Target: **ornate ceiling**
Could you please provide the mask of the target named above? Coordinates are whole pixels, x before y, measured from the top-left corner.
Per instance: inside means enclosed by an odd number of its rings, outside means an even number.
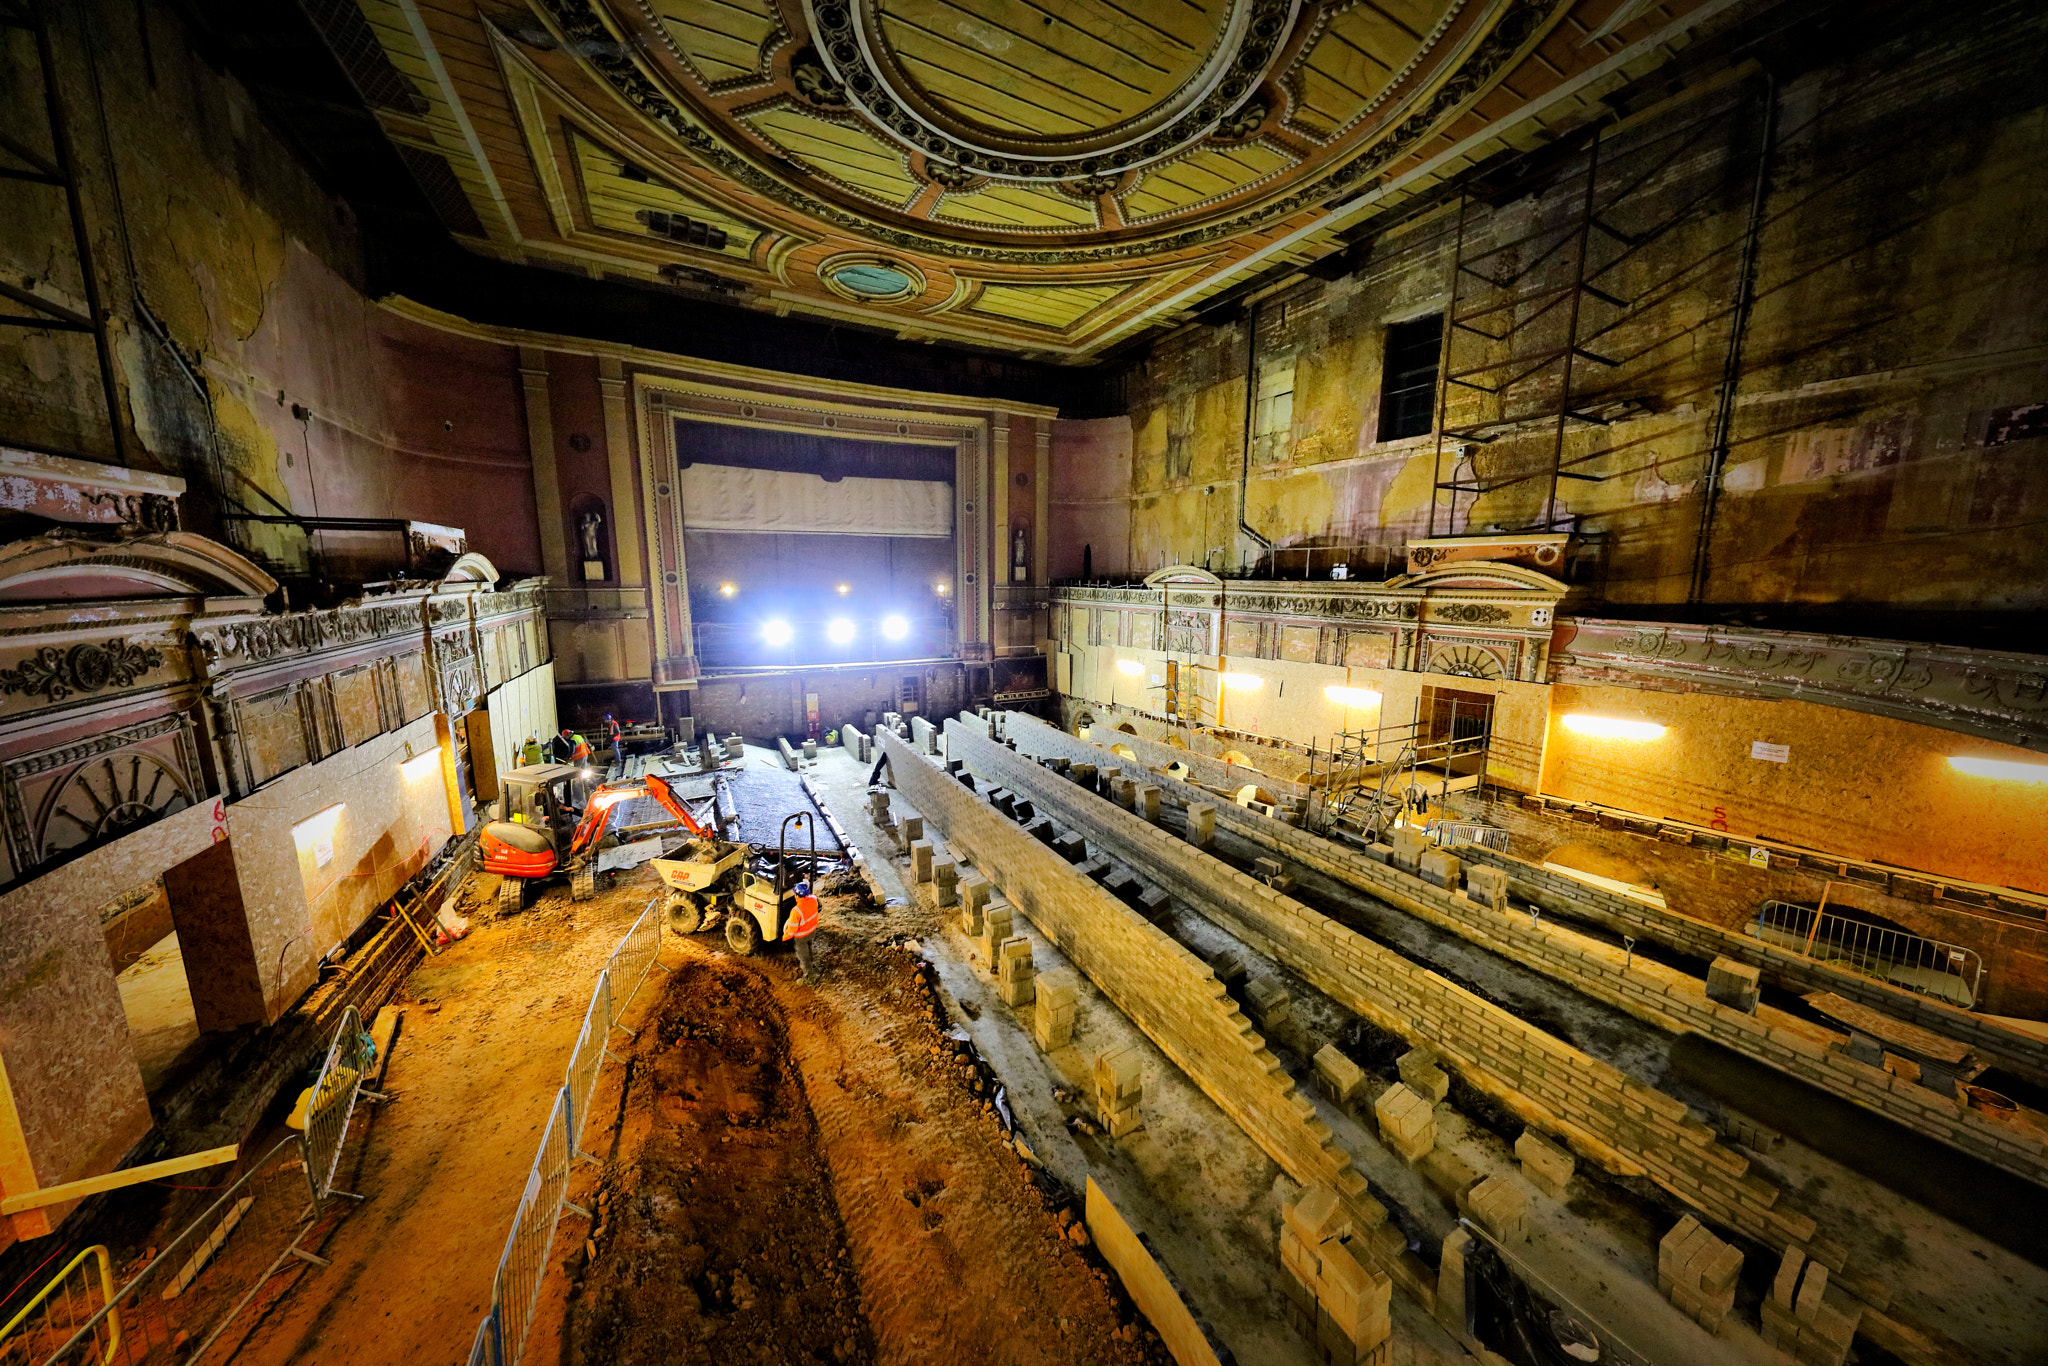
[[[1077,362],[1143,328],[1177,320],[1206,296],[1263,268],[1306,262],[1333,249],[1345,224],[1425,189],[1464,166],[1582,119],[1591,101],[1658,63],[1724,0],[716,0],[327,0],[308,8],[451,231],[470,248],[513,259],[722,293],[743,304],[853,318],[913,337],[962,341]]]

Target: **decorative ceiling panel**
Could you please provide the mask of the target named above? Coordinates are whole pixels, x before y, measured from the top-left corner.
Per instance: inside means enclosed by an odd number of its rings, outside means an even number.
[[[422,89],[429,115],[376,110],[393,141],[445,152],[489,237],[463,239],[476,250],[723,292],[743,304],[857,317],[908,335],[965,340],[1078,361],[1142,327],[1175,322],[1208,295],[1257,269],[1314,258],[1367,206],[1388,205],[1433,183],[1449,150],[1464,164],[1555,129],[1684,44],[1688,28],[1733,0],[1664,0],[1596,39],[1625,0],[529,0],[524,12],[511,0],[358,0],[396,65]]]

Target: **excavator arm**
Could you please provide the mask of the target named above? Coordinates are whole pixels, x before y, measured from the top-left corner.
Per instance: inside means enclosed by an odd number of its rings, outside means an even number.
[[[667,782],[657,775],[648,774],[639,782],[627,784],[608,784],[595,790],[587,801],[583,817],[573,835],[569,852],[571,859],[580,856],[596,845],[610,823],[612,811],[622,802],[650,794],[692,834],[701,837],[711,837],[716,833],[702,824]]]

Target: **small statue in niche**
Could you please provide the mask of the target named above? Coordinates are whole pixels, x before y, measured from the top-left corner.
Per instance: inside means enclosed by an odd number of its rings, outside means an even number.
[[[1012,582],[1026,582],[1029,578],[1028,541],[1026,528],[1020,524],[1013,528],[1012,549]]]
[[[601,535],[604,519],[602,512],[593,509],[582,514],[578,522],[582,546],[583,558],[587,560],[598,560],[602,559],[601,546]]]

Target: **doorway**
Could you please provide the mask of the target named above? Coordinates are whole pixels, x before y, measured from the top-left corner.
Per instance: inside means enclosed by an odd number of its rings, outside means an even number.
[[[1418,754],[1422,762],[1454,776],[1479,775],[1485,765],[1495,697],[1490,694],[1426,685],[1421,696],[1421,734],[1418,738]]]

